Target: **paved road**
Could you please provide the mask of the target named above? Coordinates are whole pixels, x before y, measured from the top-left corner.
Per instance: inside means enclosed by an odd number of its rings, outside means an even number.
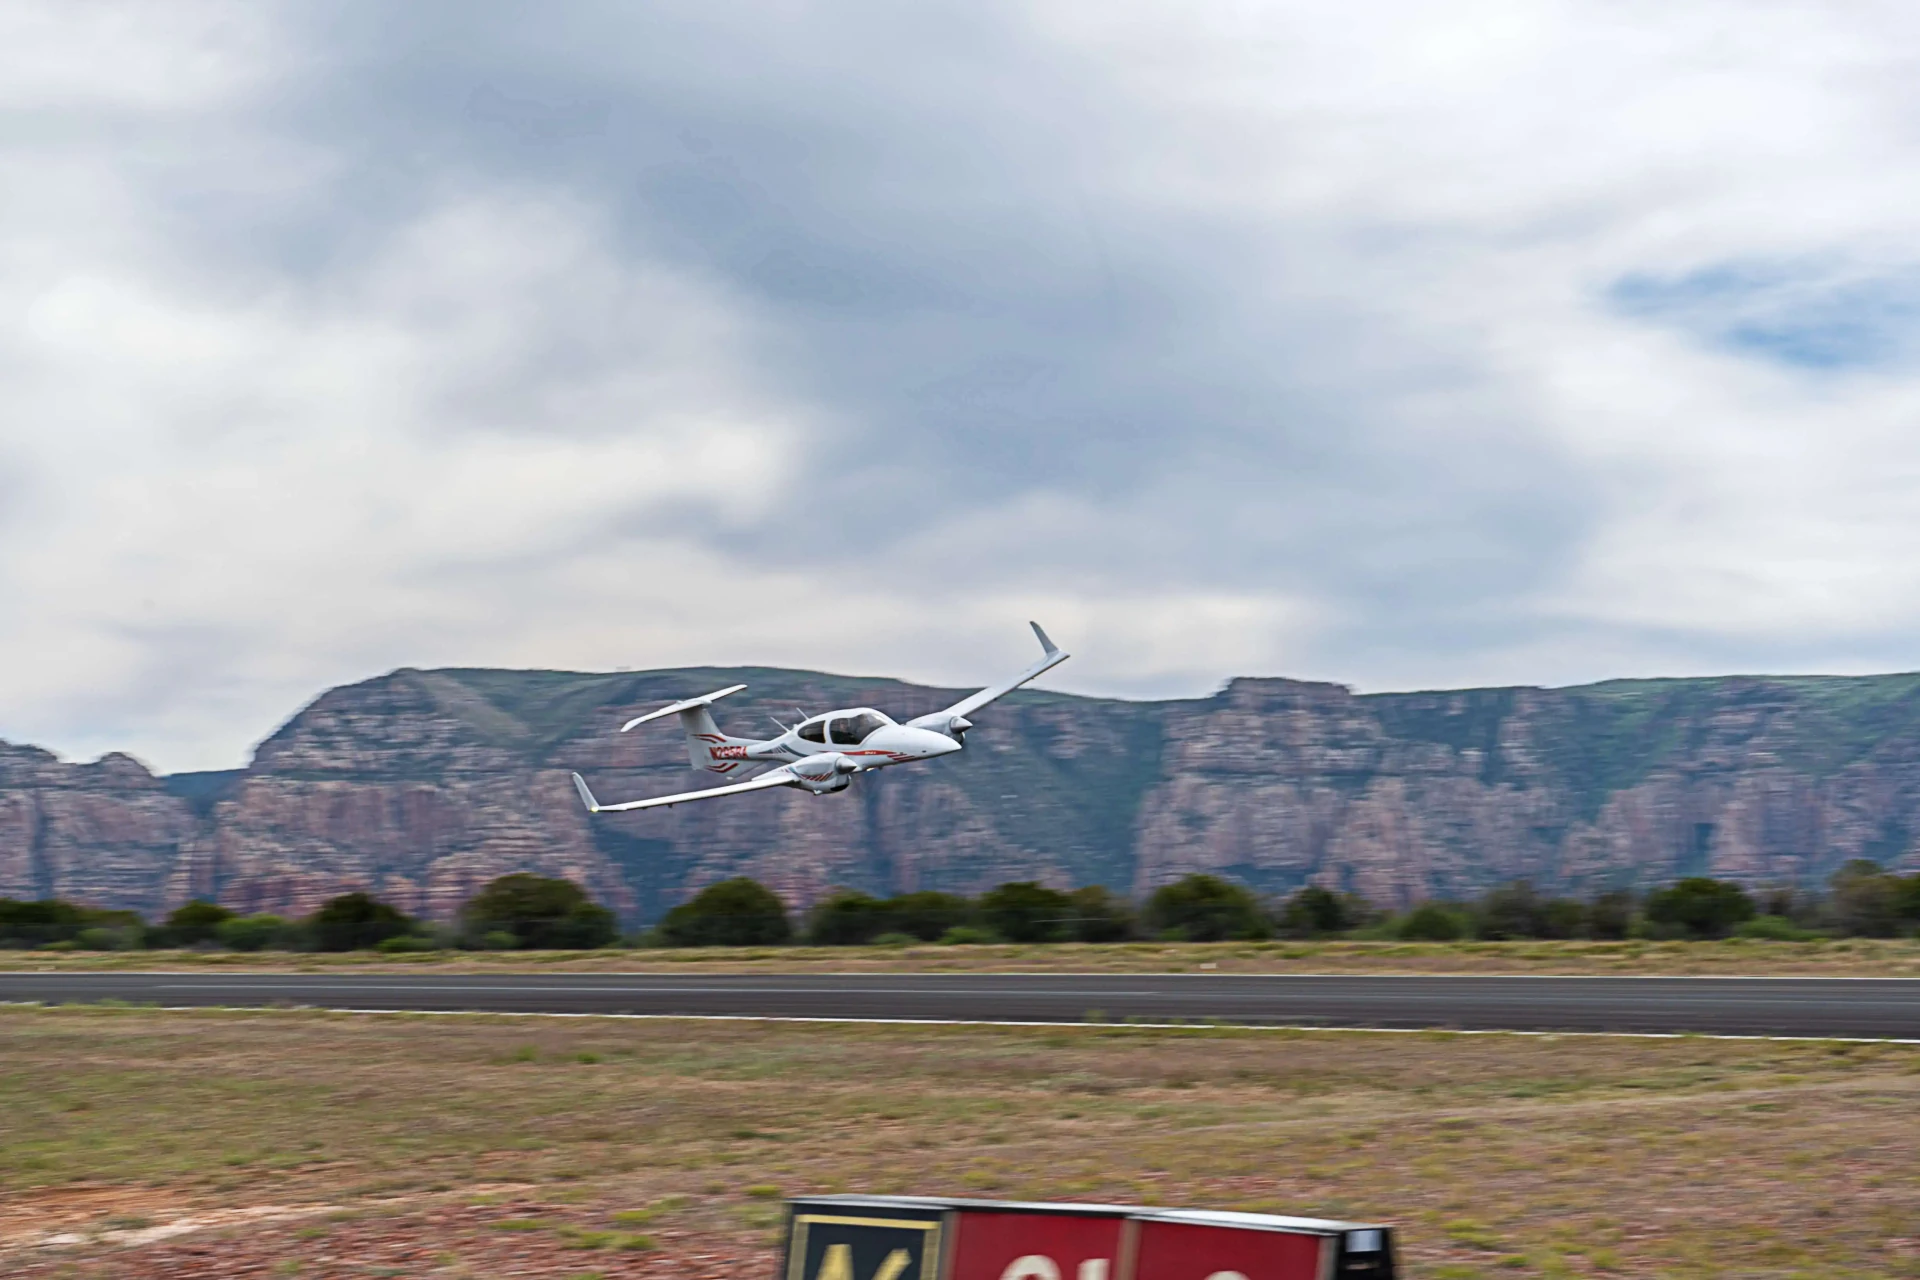
[[[172,1006],[316,1006],[353,1009],[712,1015],[1032,1021],[1218,1019],[1232,1023],[1518,1030],[1684,1032],[1920,1039],[1920,980],[1166,975],[742,975],[568,974],[520,975],[358,974],[257,974],[200,971],[173,973],[0,973],[0,1001],[86,1002],[107,999]]]

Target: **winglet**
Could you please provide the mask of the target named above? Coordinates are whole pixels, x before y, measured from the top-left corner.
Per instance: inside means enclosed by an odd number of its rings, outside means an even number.
[[[601,808],[587,784],[579,773],[575,772],[571,776],[578,792],[586,808],[590,814],[600,812]]]
[[[1059,651],[1057,647],[1050,639],[1046,633],[1037,622],[1030,621],[1030,626],[1041,644],[1046,655],[1050,656]]]

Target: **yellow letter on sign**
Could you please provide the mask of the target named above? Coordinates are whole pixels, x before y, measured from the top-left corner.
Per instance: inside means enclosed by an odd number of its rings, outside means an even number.
[[[848,1243],[832,1244],[827,1248],[815,1280],[855,1280],[853,1273],[851,1247]]]

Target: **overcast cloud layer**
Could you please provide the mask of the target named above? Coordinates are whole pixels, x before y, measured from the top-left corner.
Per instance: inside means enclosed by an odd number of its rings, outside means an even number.
[[[965,684],[1026,661],[1033,615],[1077,653],[1056,687],[1128,695],[1201,695],[1232,674],[1295,674],[1377,689],[1764,670],[1852,672],[1920,668],[1920,12],[1907,5],[1781,3],[1029,4],[73,4],[0,7],[0,736],[84,757],[122,747],[167,770],[226,766],[320,688],[401,665],[629,666],[761,662]]]

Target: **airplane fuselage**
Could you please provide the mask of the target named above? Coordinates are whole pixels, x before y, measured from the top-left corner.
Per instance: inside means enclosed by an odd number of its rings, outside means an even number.
[[[721,740],[708,744],[709,771],[730,772],[729,765],[754,762],[787,763],[808,789],[830,784],[832,790],[842,789],[854,773],[951,754],[964,748],[959,734],[898,723],[871,708],[851,708],[809,718],[774,739],[748,743]]]

